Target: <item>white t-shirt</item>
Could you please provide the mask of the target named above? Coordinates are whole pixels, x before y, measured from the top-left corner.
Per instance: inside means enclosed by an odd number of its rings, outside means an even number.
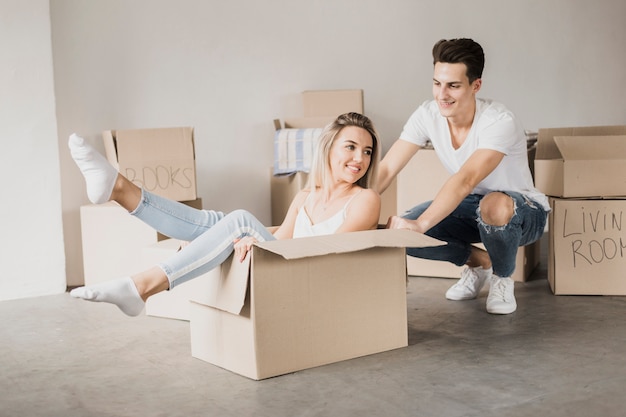
[[[443,166],[452,174],[456,173],[476,149],[491,149],[503,153],[504,157],[496,169],[475,187],[473,194],[484,195],[493,191],[512,191],[521,193],[541,205],[546,210],[550,210],[547,197],[534,187],[530,170],[528,165],[527,144],[523,129],[512,112],[499,103],[484,99],[476,99],[476,112],[472,126],[462,146],[457,149],[453,148],[447,119],[441,116],[436,101],[430,100],[423,103],[410,117],[399,138],[422,147],[430,141]]]

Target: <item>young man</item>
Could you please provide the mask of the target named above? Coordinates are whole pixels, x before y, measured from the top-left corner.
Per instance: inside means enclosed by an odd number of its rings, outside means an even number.
[[[451,262],[459,266],[466,265],[459,281],[446,292],[446,298],[453,300],[475,299],[487,280],[490,284],[486,307],[488,312],[494,314],[510,314],[517,308],[512,277],[518,247],[532,243],[541,237],[550,208],[546,197],[534,187],[527,159],[527,144],[523,130],[514,115],[501,104],[475,97],[481,89],[484,54],[481,46],[470,38],[437,41],[433,49],[434,68],[433,85],[434,100],[425,102],[410,116],[399,138],[386,154],[379,168],[379,192],[383,191],[417,151],[430,141],[441,162],[451,175],[433,200],[419,205],[399,217],[393,216],[388,220],[387,228],[405,228],[426,234],[447,242],[447,245],[435,248],[408,248],[407,252],[410,256]],[[487,251],[471,245],[482,241]],[[415,178],[415,186],[419,186],[420,178]]]

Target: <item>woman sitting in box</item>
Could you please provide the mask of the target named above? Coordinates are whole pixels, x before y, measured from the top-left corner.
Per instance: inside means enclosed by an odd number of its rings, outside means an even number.
[[[380,157],[380,147],[377,133],[372,123],[367,117],[357,113],[347,113],[340,116],[325,128],[319,140],[309,178],[308,187],[296,195],[281,226],[272,234],[251,214],[243,209],[226,214],[216,211],[195,209],[181,203],[158,196],[138,187],[116,171],[106,159],[80,137],[74,134],[68,139],[71,155],[85,177],[88,197],[94,205],[114,200],[135,216],[165,236],[191,242],[166,261],[134,275],[72,290],[71,296],[85,300],[115,304],[128,316],[138,316],[143,309],[147,298],[159,292],[167,290],[205,273],[220,265],[234,252],[236,257],[242,261],[255,242],[373,229],[377,227],[380,210],[380,196],[372,189]]]

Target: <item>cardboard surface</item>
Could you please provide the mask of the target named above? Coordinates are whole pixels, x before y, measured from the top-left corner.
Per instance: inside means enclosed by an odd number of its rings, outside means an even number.
[[[626,295],[626,278],[624,274],[626,267],[626,199],[568,199],[550,198],[552,212],[549,218],[549,255],[548,278],[553,293],[559,295]]]
[[[330,117],[334,119],[341,114],[351,112],[364,113],[363,96],[363,90],[358,89],[354,90],[311,90],[302,92],[303,106],[303,115],[310,118],[321,117]]]
[[[433,149],[422,149],[415,155],[398,175],[396,181],[396,190],[393,189],[394,184],[382,194],[383,203],[390,207],[394,206],[391,200],[395,195],[395,211],[400,214],[423,202],[433,199],[450,175],[441,163]],[[451,263],[424,259],[407,256],[407,270],[409,275],[442,278],[459,278],[463,268]],[[518,249],[516,260],[516,268],[511,278],[516,281],[523,282],[529,278],[539,262],[540,243],[538,241],[530,245]],[[535,151],[533,147],[529,152],[529,159]]]
[[[434,243],[422,235],[406,231],[380,230],[331,235],[330,240],[338,239],[336,244],[323,244],[327,249],[311,257],[306,249],[320,246],[316,238],[290,239],[291,246],[301,247],[294,251],[274,241],[254,247],[247,266],[231,258],[222,265],[223,282],[237,280],[247,283],[247,289],[234,285],[230,287],[234,294],[222,287],[217,295],[203,293],[194,297],[191,308],[191,340],[193,356],[253,379],[262,379],[311,367],[407,346],[406,275],[404,244],[418,245]],[[239,300],[227,308],[223,298],[231,298]],[[237,314],[227,311],[236,309],[240,299],[244,301]],[[296,257],[287,260],[283,255]],[[377,244],[397,247],[381,247]]]
[[[195,200],[197,195],[195,157],[193,127],[178,127],[174,128],[119,130],[103,131],[103,137],[107,159],[118,169],[121,174],[137,185],[159,195],[178,201]]]
[[[626,195],[626,126],[590,126],[588,127],[553,128],[539,130],[535,163],[535,179],[536,187],[547,195],[557,197],[605,197]]]
[[[276,176],[273,175],[273,171],[271,168],[270,173],[271,207],[272,226],[278,226],[283,222],[291,203],[299,191],[305,187],[308,180],[308,173],[298,172],[292,175]]]
[[[91,285],[138,272],[138,259],[143,247],[157,242],[157,233],[150,227],[128,213],[125,209],[113,202],[99,205],[86,205],[80,207],[84,279],[84,285]]]

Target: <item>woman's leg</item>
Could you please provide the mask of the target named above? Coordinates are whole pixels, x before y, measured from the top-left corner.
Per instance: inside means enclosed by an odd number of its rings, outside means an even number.
[[[72,156],[85,178],[88,196],[92,203],[98,204],[110,201],[115,201],[142,221],[165,235],[179,239],[189,241],[200,235],[224,217],[224,213],[205,210],[198,210],[187,205],[152,194],[140,188],[117,172],[105,158],[82,138],[73,133],[68,142]]]
[[[274,240],[273,235],[251,214],[243,210],[236,210],[225,217],[165,262],[135,275],[87,287],[82,287],[72,290],[71,295],[75,297],[93,301],[106,302],[116,304],[126,315],[135,316],[142,311],[145,300],[150,296],[199,276],[218,266],[228,258],[233,251],[234,240],[246,236],[251,236],[260,241]]]

